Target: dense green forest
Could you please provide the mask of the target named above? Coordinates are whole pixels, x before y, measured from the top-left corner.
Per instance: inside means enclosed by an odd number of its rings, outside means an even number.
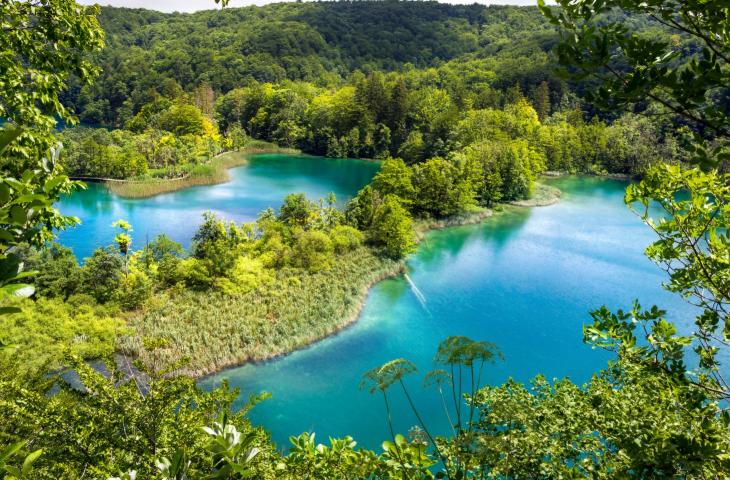
[[[106,33],[107,47],[97,56],[103,72],[91,86],[74,84],[62,98],[65,105],[73,106],[84,122],[122,127],[146,104],[153,100],[151,92],[172,93],[180,87],[187,92],[207,84],[217,95],[253,83],[280,83],[287,80],[312,82],[320,86],[334,86],[357,70],[364,72],[436,67],[455,59],[473,61],[475,74],[490,76],[497,82],[494,86],[502,90],[518,82],[526,92],[544,80],[551,81],[548,52],[557,39],[556,29],[540,16],[535,8],[456,6],[427,2],[416,4],[393,2],[366,4],[359,2],[326,2],[322,3],[281,4],[189,14],[164,14],[142,10],[103,8],[99,20]]]
[[[722,171],[729,158],[730,9],[721,1],[559,1],[559,8],[456,7],[429,2],[354,2],[283,4],[184,15],[78,6],[73,0],[1,2],[0,69],[0,157],[0,478],[314,479],[619,478],[725,478],[730,473],[730,389],[721,364],[730,341],[730,236],[730,178]],[[350,436],[319,445],[312,434],[293,432],[288,453],[279,452],[262,427],[252,427],[245,415],[267,396],[254,396],[236,413],[232,406],[238,394],[225,385],[210,392],[201,390],[190,376],[291,349],[335,330],[359,309],[358,302],[370,284],[399,270],[403,256],[414,249],[417,229],[433,222],[484,220],[502,202],[530,197],[537,174],[549,169],[582,172],[642,173],[643,180],[627,187],[626,202],[658,237],[645,254],[667,273],[666,287],[700,308],[691,332],[681,335],[660,308],[635,306],[628,312],[597,308],[583,329],[585,343],[611,351],[615,358],[582,387],[565,380],[483,385],[481,370],[500,357],[498,345],[451,336],[439,345],[426,381],[442,399],[452,430],[447,436],[434,436],[403,381],[416,367],[401,357],[363,374],[363,387],[383,398],[392,437],[377,452],[359,448]],[[133,250],[133,226],[120,219],[114,245],[99,249],[81,264],[67,248],[51,243],[55,232],[78,222],[53,208],[60,196],[83,186],[66,174],[126,177],[178,175],[226,150],[244,149],[254,137],[333,156],[370,156],[384,159],[379,174],[342,210],[333,197],[317,200],[292,192],[278,211],[265,210],[254,223],[239,225],[206,214],[189,251],[164,236]],[[393,430],[391,399],[404,394],[418,423],[407,436]],[[83,121],[110,128],[54,129],[57,119],[74,125],[75,111]],[[550,66],[568,68],[572,83],[555,80]],[[661,210],[662,222],[650,219],[649,204]],[[246,330],[230,320],[243,312]]]
[[[676,144],[689,132],[670,130],[659,108],[652,120],[630,114],[601,116],[578,96],[590,82],[566,82],[555,75],[556,62],[550,51],[558,38],[556,29],[534,8],[468,6],[399,2],[336,2],[328,3],[285,4],[182,15],[137,10],[104,8],[99,18],[107,37],[107,47],[95,57],[102,71],[93,85],[72,85],[63,96],[64,103],[74,108],[83,123],[117,129],[72,129],[62,135],[66,149],[62,159],[70,174],[81,177],[132,178],[181,177],[210,161],[219,151],[243,148],[251,138],[330,157],[401,158],[411,164],[439,157],[454,165],[467,156],[492,173],[494,183],[499,175],[523,175],[528,184],[543,170],[640,175],[656,161],[676,162],[684,159]],[[620,18],[644,34],[670,37],[663,25],[637,18]],[[508,186],[495,196],[509,199],[528,196],[530,188],[514,189]],[[506,172],[498,163],[514,164],[519,173]],[[498,159],[485,158],[484,151],[501,152]]]

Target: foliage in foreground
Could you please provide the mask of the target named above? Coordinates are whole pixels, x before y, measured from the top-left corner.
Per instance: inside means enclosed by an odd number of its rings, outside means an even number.
[[[34,464],[31,478],[107,478],[135,472],[138,478],[171,478],[163,474],[164,466],[182,456],[187,478],[197,478],[231,468],[231,464],[253,467],[260,478],[275,478],[272,472],[279,458],[262,430],[252,428],[243,417],[250,406],[235,414],[229,409],[237,394],[224,386],[212,392],[202,392],[191,379],[130,378],[120,371],[111,370],[108,379],[77,359],[70,359],[83,387],[75,388],[59,382],[60,390],[49,396],[46,390],[54,384],[54,379],[11,379],[5,372],[0,380],[0,430],[3,443],[14,442],[18,439],[28,439],[23,450],[42,448],[43,454]],[[240,458],[221,459],[220,441],[227,441],[244,452]],[[14,464],[16,460],[10,459],[7,464]],[[234,478],[220,474],[220,478]],[[22,452],[16,455],[22,461]],[[207,431],[202,427],[214,427]]]

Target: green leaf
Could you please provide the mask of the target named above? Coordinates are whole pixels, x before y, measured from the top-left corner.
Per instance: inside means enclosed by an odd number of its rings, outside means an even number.
[[[10,126],[0,130],[0,154],[2,154],[9,145],[19,136],[23,133],[22,128]]]
[[[7,465],[3,467],[10,475],[18,479],[22,478],[23,475],[20,469],[14,466]]]
[[[38,458],[42,455],[43,451],[44,450],[40,449],[29,454],[26,458],[23,464],[22,469],[22,475],[26,476],[32,471],[32,466]]]
[[[25,439],[20,441],[12,444],[7,447],[0,452],[0,464],[4,463],[9,458],[16,454],[26,443]]]
[[[53,177],[46,182],[43,188],[46,193],[49,193],[68,180],[68,176],[62,175]]]
[[[24,225],[27,221],[28,217],[28,213],[27,209],[19,205],[13,205],[10,210],[10,217],[13,223],[17,225]]]
[[[6,184],[4,182],[0,182],[0,203],[7,203],[10,197],[10,187]]]

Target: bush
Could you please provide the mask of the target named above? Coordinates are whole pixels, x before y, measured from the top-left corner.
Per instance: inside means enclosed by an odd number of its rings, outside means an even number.
[[[188,258],[178,262],[175,276],[178,280],[184,283],[189,287],[195,289],[202,289],[209,288],[212,284],[213,280],[209,274],[208,270],[202,261],[195,258]]]
[[[156,262],[160,262],[165,256],[169,255],[177,257],[182,257],[185,255],[185,251],[181,244],[172,240],[165,233],[157,236],[144,248],[143,253],[144,256],[148,256]]]
[[[56,369],[63,366],[65,355],[69,352],[88,360],[112,354],[116,344],[117,333],[125,324],[109,316],[102,309],[88,305],[66,303],[60,299],[41,299],[37,301],[16,299],[11,301],[11,305],[23,308],[21,313],[0,316],[0,329],[4,341],[19,346],[4,352],[0,349],[0,355],[13,355],[19,362],[23,371],[32,372],[47,368]]]
[[[39,272],[34,281],[37,294],[42,296],[67,298],[77,292],[82,282],[82,271],[71,249],[54,243],[39,253],[34,251],[26,259],[26,270]]]
[[[263,262],[259,259],[246,256],[240,256],[235,262],[233,267],[227,277],[215,279],[215,286],[225,293],[231,295],[239,295],[247,293],[256,289],[261,285],[267,285],[275,281],[271,271],[265,268]]]
[[[122,308],[126,310],[133,310],[141,307],[152,295],[152,283],[149,278],[144,272],[138,271],[134,271],[122,278],[120,285],[115,293],[114,297]]]
[[[90,258],[86,259],[82,272],[83,282],[85,290],[92,294],[99,303],[104,303],[110,300],[121,281],[124,265],[124,261],[115,247],[107,247],[95,250]]]
[[[364,235],[355,228],[345,225],[341,225],[333,228],[330,232],[330,238],[336,253],[341,254],[353,250],[362,244]]]
[[[333,244],[329,237],[322,231],[314,230],[300,233],[297,239],[292,252],[292,264],[306,269],[311,272],[315,272],[328,269],[331,267],[334,249]]]
[[[157,264],[156,275],[157,281],[163,286],[171,286],[182,280],[180,277],[178,268],[181,261],[180,257],[170,254],[164,254]]]
[[[280,209],[280,214],[279,219],[285,224],[289,226],[294,226],[305,227],[309,222],[311,217],[316,211],[316,205],[309,201],[303,193],[294,193],[286,196],[283,204]]]

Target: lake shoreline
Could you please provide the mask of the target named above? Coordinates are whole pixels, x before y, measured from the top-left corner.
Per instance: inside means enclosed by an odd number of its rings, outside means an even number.
[[[590,173],[586,172],[580,173],[573,173],[566,171],[545,171],[539,175],[546,178],[558,178],[570,176],[581,176],[592,177],[615,180],[630,181],[641,179],[642,175],[638,174],[616,173]]]
[[[394,278],[401,274],[405,273],[405,262],[401,261],[392,268],[383,272],[382,273],[363,285],[358,293],[358,300],[352,305],[354,305],[344,321],[337,325],[328,332],[311,340],[305,342],[301,345],[297,347],[286,351],[273,353],[241,362],[232,362],[228,365],[224,364],[215,369],[201,373],[194,373],[188,376],[200,382],[220,374],[226,371],[243,367],[247,365],[255,365],[266,364],[311,347],[317,343],[336,336],[345,331],[356,324],[361,314],[371,290],[375,285],[390,278]]]
[[[190,173],[178,178],[154,178],[137,180],[133,179],[116,179],[81,177],[73,177],[74,180],[91,181],[101,183],[114,194],[122,198],[133,199],[144,199],[197,186],[215,185],[225,183],[231,180],[229,169],[246,165],[252,155],[275,153],[290,154],[302,154],[299,150],[284,148],[276,146],[242,148],[242,150],[221,152],[211,159],[208,163],[200,165]]]
[[[548,206],[558,203],[560,200],[562,193],[557,187],[536,182],[534,188],[533,194],[531,198],[523,200],[516,200],[509,203],[509,205],[528,208]]]
[[[227,370],[231,370],[251,364],[252,365],[263,364],[277,360],[299,351],[309,348],[321,341],[336,336],[356,324],[359,319],[368,297],[373,287],[384,280],[397,277],[406,272],[406,258],[400,260],[391,268],[386,270],[369,281],[362,286],[353,305],[345,316],[343,321],[336,325],[327,333],[307,341],[295,348],[284,352],[279,352],[240,362],[233,362],[229,365],[217,366],[209,371],[197,372],[189,372],[189,375],[197,381],[203,381],[208,378],[219,375]],[[452,217],[441,219],[418,219],[414,223],[416,245],[420,243],[429,232],[450,228],[479,224],[494,215],[493,210],[481,207],[476,210]]]
[[[362,287],[350,312],[341,323],[337,325],[328,333],[308,341],[297,347],[285,352],[281,352],[223,366],[213,370],[189,375],[197,381],[202,381],[221,374],[228,370],[232,370],[249,365],[259,365],[278,360],[296,352],[312,347],[317,343],[331,337],[335,337],[357,323],[370,293],[373,287],[384,280],[397,277],[406,272],[406,266],[407,258],[401,260],[392,268],[368,282]],[[502,212],[484,207],[476,207],[473,211],[442,219],[418,219],[414,221],[415,238],[417,246],[431,232],[447,229],[480,224],[491,218],[497,217]],[[560,190],[555,187],[548,187],[553,191],[559,192],[549,203],[539,202],[532,204],[521,204],[508,203],[504,206],[516,206],[524,208],[532,208],[552,205],[558,202],[560,197]]]

